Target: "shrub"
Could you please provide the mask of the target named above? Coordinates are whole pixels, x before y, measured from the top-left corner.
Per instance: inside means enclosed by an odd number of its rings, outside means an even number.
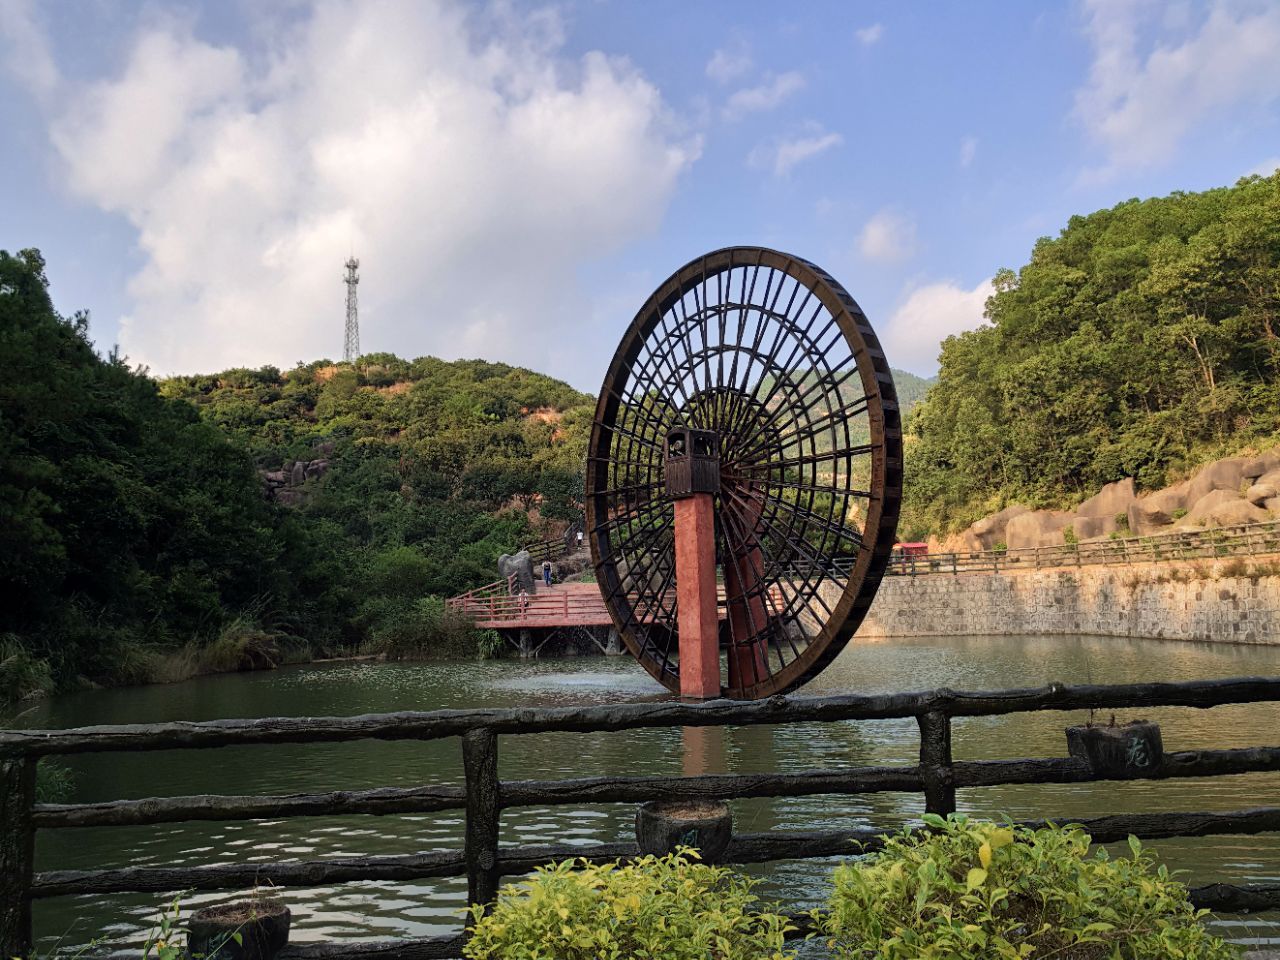
[[[1173,520],[1179,520],[1186,516],[1188,512],[1186,508],[1175,508],[1170,515]]]
[[[32,655],[13,636],[0,636],[0,705],[45,695],[52,691],[54,684],[49,663]]]
[[[413,601],[399,601],[387,598],[375,608],[370,604],[372,625],[370,641],[364,647],[365,651],[380,654],[391,660],[472,658],[501,649],[501,641],[495,643],[476,628],[470,618],[462,612],[448,608],[441,597],[425,596]]]
[[[462,951],[469,960],[619,960],[645,957],[672,960],[790,960],[795,953],[783,951],[784,933],[790,928],[786,917],[758,909],[752,881],[727,869],[694,862],[695,852],[684,850],[662,858],[647,856],[625,866],[614,863],[599,866],[570,860],[539,869],[530,881],[505,887],[487,915],[480,906],[472,907],[473,935]]]
[[[1235,949],[1206,931],[1185,890],[1133,837],[1129,841],[1133,859],[1110,859],[1104,849],[1089,857],[1090,839],[1079,827],[1032,829],[932,815],[924,817],[931,832],[904,832],[888,839],[882,852],[865,863],[840,865],[835,872],[830,914],[821,920],[835,957],[847,960],[950,960],[963,957],[1003,958],[1048,957],[1076,960],[1222,960],[1239,956]]]

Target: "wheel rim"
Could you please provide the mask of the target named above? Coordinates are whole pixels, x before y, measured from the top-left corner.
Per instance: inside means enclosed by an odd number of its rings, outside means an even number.
[[[750,700],[795,689],[829,665],[861,623],[887,566],[895,537],[901,493],[901,427],[894,384],[878,340],[857,303],[833,278],[809,262],[760,247],[734,247],[708,254],[675,272],[644,304],[624,336],[602,385],[588,451],[586,504],[589,543],[602,594],[624,643],[652,675],[674,692],[680,690],[674,554],[674,501],[665,493],[662,443],[671,428],[680,425],[716,432],[720,439],[721,491],[715,498],[717,564],[724,583],[722,636],[731,648],[764,651],[722,689],[726,696]]]

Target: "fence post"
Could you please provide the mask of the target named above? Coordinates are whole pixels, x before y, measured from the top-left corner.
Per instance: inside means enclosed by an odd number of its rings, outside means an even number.
[[[34,868],[34,837],[33,812],[37,759],[20,755],[0,756],[0,957],[26,957],[32,946],[31,888]]]
[[[497,867],[500,802],[497,769],[497,736],[491,729],[481,728],[466,732],[462,738],[466,796],[466,816],[464,850],[468,879],[468,899],[471,904],[489,904],[496,898],[500,877]]]
[[[949,716],[939,711],[932,711],[917,716],[920,732],[920,758],[919,771],[924,784],[925,812],[946,816],[955,812],[956,804],[952,770],[951,723]]]

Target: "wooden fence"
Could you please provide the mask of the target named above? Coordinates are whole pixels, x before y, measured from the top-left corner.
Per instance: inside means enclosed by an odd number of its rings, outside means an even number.
[[[471,903],[491,902],[503,876],[519,875],[550,861],[574,857],[608,860],[637,854],[634,842],[575,845],[499,845],[500,811],[522,806],[634,803],[657,799],[708,799],[906,791],[923,793],[925,812],[953,813],[957,790],[1005,784],[1086,782],[1111,778],[1075,757],[969,761],[952,758],[951,719],[1026,712],[1178,706],[1199,708],[1280,700],[1280,678],[1245,678],[1185,683],[1067,686],[985,692],[938,691],[820,698],[776,697],[763,701],[663,702],[583,707],[451,710],[328,718],[282,718],[0,731],[0,957],[25,956],[31,944],[31,904],[36,899],[71,895],[251,888],[259,884],[303,887],[348,882],[466,876]],[[36,767],[42,757],[83,753],[213,748],[231,745],[437,739],[460,737],[465,783],[285,796],[191,796],[81,804],[37,804],[34,799]],[[877,720],[914,717],[920,731],[919,762],[912,766],[854,767],[782,773],[609,777],[540,781],[500,781],[497,774],[498,738],[548,732],[591,732],[679,726],[710,726]],[[309,861],[219,863],[197,868],[132,867],[34,872],[36,830],[319,815],[420,814],[447,810],[466,811],[463,849]],[[1235,811],[1111,815],[1081,821],[1096,842],[1280,831],[1280,806]],[[849,829],[736,835],[723,859],[732,863],[844,856],[877,850],[881,829]],[[1205,777],[1280,770],[1280,747],[1172,752],[1141,775],[1151,779]],[[461,933],[455,936],[379,942],[298,944],[287,948],[286,958],[454,958],[460,956]],[[1197,905],[1226,912],[1280,908],[1280,885],[1214,885],[1192,890]]]
[[[918,576],[932,574],[995,573],[1019,570],[1100,565],[1122,564],[1280,554],[1280,520],[1267,522],[1155,535],[1140,538],[1128,537],[1046,547],[893,557],[888,571],[890,575]]]

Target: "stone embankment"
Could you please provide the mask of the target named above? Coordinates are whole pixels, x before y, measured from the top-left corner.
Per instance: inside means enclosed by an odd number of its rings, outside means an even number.
[[[1075,634],[1249,644],[1280,644],[1280,556],[1206,561],[1144,563],[1131,565],[1016,570],[997,573],[887,577],[857,635],[862,638],[953,635]]]
[[[996,549],[1001,545],[1014,550],[1104,539],[1117,535],[1138,536],[1258,522],[1280,518],[1280,448],[1255,456],[1230,458],[1209,463],[1183,482],[1138,496],[1131,477],[1108,485],[1074,510],[1032,510],[1016,504],[980,520],[962,532],[933,547],[935,551],[964,553]]]

